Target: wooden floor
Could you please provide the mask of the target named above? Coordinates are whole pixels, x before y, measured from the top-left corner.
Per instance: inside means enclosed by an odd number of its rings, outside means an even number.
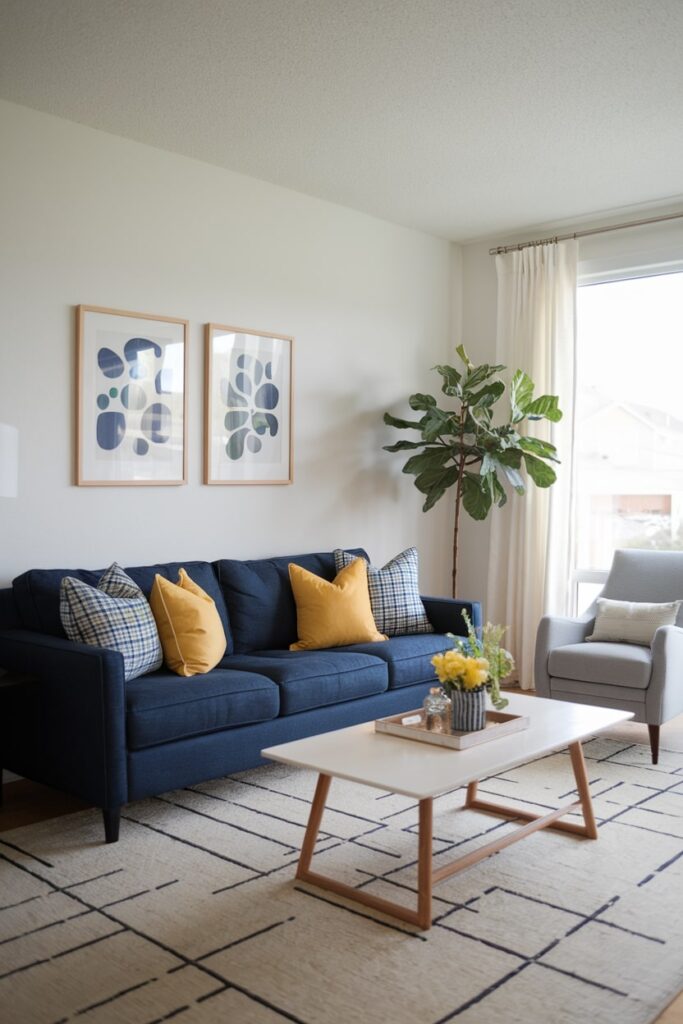
[[[90,805],[48,787],[24,779],[5,783],[3,790],[3,803],[0,807],[0,833],[36,822],[52,819],[84,809]],[[683,750],[683,715],[662,728],[662,746],[669,749]],[[682,992],[652,1024],[683,1024],[683,993]],[[648,743],[647,726],[631,723],[625,723],[614,730],[615,734],[633,742]]]
[[[23,779],[6,783],[3,788],[3,803],[0,809],[0,833],[5,831],[85,809],[90,805],[54,789]]]

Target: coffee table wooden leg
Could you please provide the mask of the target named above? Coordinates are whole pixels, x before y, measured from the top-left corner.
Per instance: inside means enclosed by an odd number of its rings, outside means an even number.
[[[471,866],[540,829],[553,828],[594,839],[598,836],[581,742],[568,745],[578,791],[579,799],[544,815],[479,799],[477,795],[477,781],[468,784],[465,807],[528,822],[528,824],[435,870],[432,861],[433,831],[433,801],[430,797],[419,801],[418,873],[417,910],[410,909],[310,870],[310,866],[331,782],[330,775],[320,774],[312,804],[296,875],[299,879],[427,930],[431,927],[433,884]],[[558,820],[570,812],[580,809],[583,814],[584,824]]]
[[[429,798],[420,801],[419,806],[418,874],[418,905],[417,916],[419,927],[425,930],[431,928],[432,914],[432,875],[433,867],[432,863],[433,831],[433,800]]]
[[[331,776],[320,773],[319,776],[306,830],[296,873],[296,878],[303,878],[309,869],[321,823],[326,802],[331,782]]]
[[[579,799],[545,815],[481,799],[477,795],[477,782],[468,784],[464,807],[507,818],[528,821],[531,825],[519,830],[519,839],[537,829],[547,827],[594,839],[598,839],[598,832],[592,805],[586,769],[581,743],[578,741],[568,746]],[[558,819],[571,812],[581,810],[584,820],[582,824]],[[508,836],[504,841],[506,845],[512,840]],[[490,843],[492,851],[496,852],[495,845]],[[435,874],[433,881],[439,880]]]
[[[320,774],[317,785],[296,873],[298,879],[414,925],[426,930],[431,927],[432,855],[432,799],[426,799],[420,802],[420,825],[418,867],[418,910],[411,909],[387,900],[380,898],[311,870],[310,866],[331,780],[331,776]]]
[[[594,839],[599,838],[592,804],[586,766],[580,741],[569,745],[569,750],[586,829],[585,833],[587,837]]]

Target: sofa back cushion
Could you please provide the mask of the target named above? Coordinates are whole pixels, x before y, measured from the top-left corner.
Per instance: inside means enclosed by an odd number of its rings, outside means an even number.
[[[22,624],[25,628],[61,637],[65,636],[59,613],[59,594],[62,577],[70,576],[95,587],[105,570],[32,569],[13,579],[13,593]],[[180,568],[184,567],[192,580],[214,599],[226,635],[227,653],[232,653],[231,638],[227,609],[211,563],[198,561],[179,562],[126,568],[126,572],[149,598],[156,573],[175,583],[178,578]]]
[[[293,563],[329,581],[333,580],[336,574],[333,552],[327,552],[245,561],[226,559],[213,563],[227,605],[235,653],[241,654],[253,651],[285,649],[298,640],[296,607],[289,578],[288,564]],[[353,554],[368,559],[367,554],[361,549],[350,549]]]

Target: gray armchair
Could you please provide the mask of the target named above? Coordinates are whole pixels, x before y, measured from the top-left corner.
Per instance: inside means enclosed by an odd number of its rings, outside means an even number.
[[[633,711],[634,720],[648,725],[653,764],[658,762],[660,725],[683,712],[683,606],[675,624],[658,628],[650,648],[632,644],[599,642],[585,643],[585,639],[593,630],[596,607],[595,601],[578,619],[547,616],[541,620],[537,635],[535,662],[535,687],[539,696],[579,703]],[[683,599],[683,551],[616,550],[606,583],[600,596],[612,599],[640,602],[666,602]]]

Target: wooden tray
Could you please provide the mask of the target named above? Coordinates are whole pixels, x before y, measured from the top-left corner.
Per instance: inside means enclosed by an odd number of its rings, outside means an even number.
[[[422,708],[401,714],[375,720],[375,731],[430,744],[461,750],[523,730],[529,726],[529,717],[490,710],[486,712],[486,725],[484,729],[468,732],[451,731],[450,726],[446,723],[442,732],[427,730],[425,714]]]

